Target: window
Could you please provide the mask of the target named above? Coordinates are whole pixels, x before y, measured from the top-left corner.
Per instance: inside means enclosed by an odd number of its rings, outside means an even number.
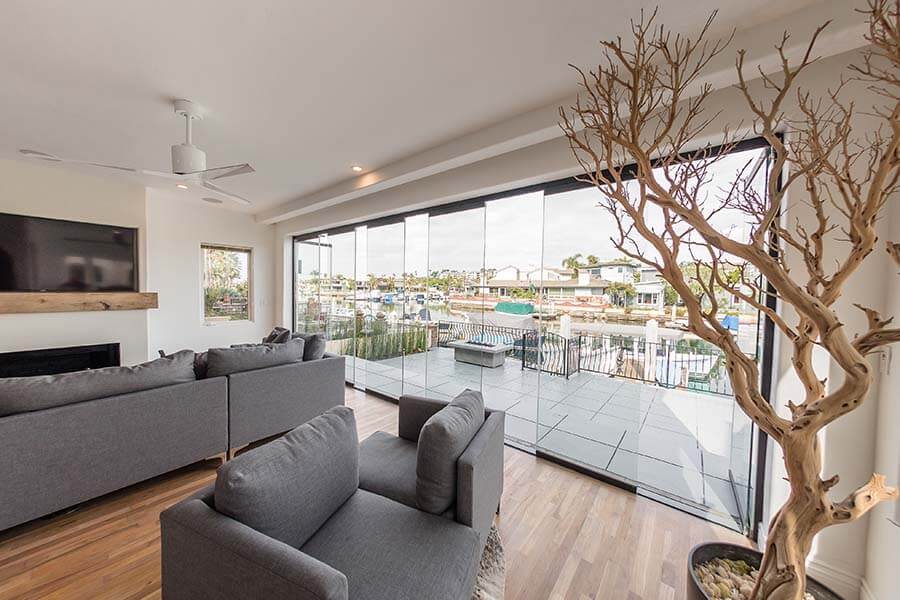
[[[252,272],[251,249],[245,248],[229,247],[201,244],[203,263],[203,305],[205,322],[210,324],[231,321],[246,321],[251,319],[252,313],[251,300]]]

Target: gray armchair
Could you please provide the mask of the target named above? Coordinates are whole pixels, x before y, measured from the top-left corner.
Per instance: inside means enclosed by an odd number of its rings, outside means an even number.
[[[409,395],[404,395],[399,399],[399,437],[380,431],[374,433],[360,444],[359,465],[359,487],[417,509],[416,492],[418,442],[421,430],[428,419],[448,404],[444,401]],[[456,500],[443,516],[474,529],[478,534],[481,545],[485,543],[495,515],[499,510],[503,487],[504,441],[504,412],[486,410],[484,422],[457,460],[456,477]]]
[[[218,469],[215,486],[174,505],[161,514],[162,599],[170,600],[471,600],[481,552],[475,529],[358,488],[358,440],[354,413],[347,407],[335,407],[272,442],[244,453]]]

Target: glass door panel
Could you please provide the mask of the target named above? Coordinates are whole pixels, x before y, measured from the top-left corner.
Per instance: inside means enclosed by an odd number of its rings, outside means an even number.
[[[429,285],[428,252],[428,234],[429,218],[427,214],[422,214],[405,218],[405,248],[402,298],[403,316],[401,323],[403,339],[403,380],[402,393],[407,394],[422,395],[425,390],[427,375],[427,353],[429,348],[437,345],[437,324],[431,320],[430,304],[428,299]]]
[[[318,236],[309,239],[294,241],[293,266],[294,282],[294,316],[295,330],[302,332],[315,332],[320,330],[319,292],[320,254]]]
[[[361,361],[366,372],[365,388],[394,398],[402,395],[403,375],[403,308],[404,238],[404,222],[367,228],[366,257],[367,269],[365,276],[368,282],[369,296],[363,319],[365,332],[359,341],[357,352],[358,366]]]
[[[616,290],[623,300],[633,282],[629,270],[613,261],[621,258],[609,242],[612,224],[608,215],[597,206],[599,195],[595,190],[588,188],[545,196],[542,286],[545,298],[544,309],[549,317],[539,342],[536,360],[542,371],[538,410],[541,427],[537,445],[539,450],[579,464],[595,471],[605,472],[624,437],[639,430],[642,417],[641,408],[647,405],[639,399],[631,400],[613,393],[623,382],[611,378],[591,363],[605,361],[611,327],[620,322],[623,311],[611,291]]]
[[[366,389],[367,372],[364,360],[360,358],[360,348],[364,346],[366,338],[369,334],[369,326],[367,319],[370,309],[371,281],[368,274],[368,227],[364,225],[355,228],[355,275],[354,328],[355,334],[352,344],[352,348],[347,348],[354,356],[354,385],[359,389]]]
[[[525,354],[539,337],[542,327],[543,296],[540,292],[540,279],[543,226],[543,192],[537,192],[485,202],[485,263],[486,281],[483,287],[484,313],[483,341],[505,350],[503,360],[492,362],[495,366],[483,369],[482,380],[484,397],[487,407],[506,411],[505,433],[511,442],[529,448],[534,446],[538,433],[538,402],[542,375]]]
[[[356,287],[355,264],[355,232],[351,231],[334,235],[325,234],[319,237],[321,278],[320,285],[320,301],[324,322],[324,330],[327,339],[326,352],[348,356],[345,363],[347,382],[355,383],[355,367],[354,342],[356,335],[355,303]]]
[[[449,400],[466,388],[481,390],[481,365],[475,364],[472,346],[458,347],[462,344],[478,343],[482,334],[483,316],[483,297],[480,293],[484,266],[484,244],[485,210],[482,207],[430,216],[428,230],[428,249],[429,289],[434,289],[432,305],[429,309],[432,322],[436,320],[438,344],[427,353],[426,392],[428,396]]]

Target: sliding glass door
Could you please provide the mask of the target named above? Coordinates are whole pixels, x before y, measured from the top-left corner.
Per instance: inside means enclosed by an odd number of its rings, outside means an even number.
[[[482,368],[471,345],[482,341],[484,306],[481,284],[484,266],[484,241],[485,211],[483,205],[471,209],[433,214],[428,216],[428,264],[431,295],[429,311],[437,341],[427,352],[426,361],[427,375],[425,389],[428,396],[450,400],[465,389],[482,390]]]
[[[656,270],[619,252],[609,239],[619,233],[611,217],[599,205],[604,198],[601,190],[569,180],[514,193],[425,210],[329,233],[298,238],[295,243],[295,328],[327,332],[330,351],[347,355],[347,382],[394,399],[403,394],[421,394],[447,401],[465,389],[482,390],[488,408],[506,411],[507,443],[595,472],[658,499],[741,529],[751,521],[756,430],[735,403],[720,350],[686,332],[684,305]],[[761,344],[762,319],[752,308],[732,297],[717,298],[720,319],[750,354]],[[752,173],[746,183],[765,189],[766,148],[761,146],[729,155],[715,174],[717,190],[737,170]],[[719,212],[717,225],[737,238],[747,234],[742,218],[726,210]]]

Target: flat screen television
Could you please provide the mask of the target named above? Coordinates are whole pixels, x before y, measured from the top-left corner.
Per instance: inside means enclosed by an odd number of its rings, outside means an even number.
[[[0,213],[0,292],[100,292],[138,291],[137,229],[130,228]]]

